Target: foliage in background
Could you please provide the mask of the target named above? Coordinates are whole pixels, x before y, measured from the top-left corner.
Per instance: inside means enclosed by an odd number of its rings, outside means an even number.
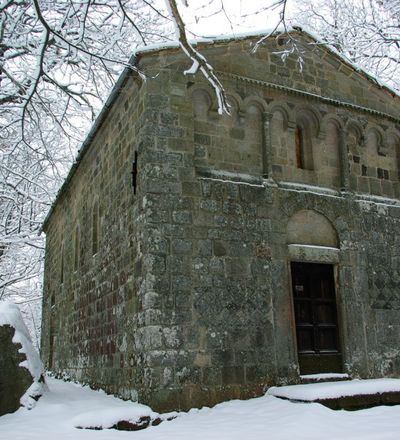
[[[351,61],[397,90],[400,90],[400,0],[353,0],[344,2],[340,0],[302,0],[296,3],[295,11],[291,14],[297,22],[308,27],[322,37],[322,41],[333,47]]]
[[[41,289],[37,283],[43,260],[43,237],[39,235],[41,224],[71,164],[77,148],[123,67],[127,65],[131,53],[135,46],[165,39],[168,34],[168,19],[145,1],[114,0],[94,2],[90,0],[75,1],[71,0],[5,0],[0,5],[0,240],[0,297],[9,296],[25,302],[39,298]]]

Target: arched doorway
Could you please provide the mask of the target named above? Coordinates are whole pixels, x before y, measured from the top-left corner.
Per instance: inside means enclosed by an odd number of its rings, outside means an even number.
[[[287,232],[288,246],[292,249],[290,265],[298,358],[301,375],[319,373],[342,372],[342,356],[336,295],[335,276],[335,265],[337,261],[339,248],[336,230],[326,217],[314,211],[308,210],[302,210],[295,214],[288,223]]]

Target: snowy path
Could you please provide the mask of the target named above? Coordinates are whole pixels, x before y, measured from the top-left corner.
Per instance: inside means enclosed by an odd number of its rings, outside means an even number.
[[[141,431],[131,432],[108,430],[97,431],[76,429],[74,424],[86,422],[107,424],[120,415],[125,418],[127,414],[150,414],[151,410],[146,406],[122,401],[98,392],[53,379],[48,379],[50,391],[39,400],[37,407],[30,411],[22,408],[15,413],[0,417],[0,440],[68,440],[101,439],[114,440],[118,439],[157,440],[294,440],[340,440],[400,440],[400,406],[390,407],[380,407],[354,412],[334,411],[317,404],[309,404],[293,403],[268,396],[246,401],[232,401],[221,404],[211,409],[205,408],[184,413],[176,419]]]

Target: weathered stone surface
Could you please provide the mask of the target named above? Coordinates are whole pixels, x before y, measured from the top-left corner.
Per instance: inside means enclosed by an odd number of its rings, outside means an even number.
[[[26,356],[18,352],[22,345],[11,342],[14,335],[15,329],[9,325],[0,326],[0,411],[0,415],[16,411],[20,406],[20,399],[32,384],[33,380],[29,371],[25,368],[20,366],[21,362],[26,361]]]
[[[45,228],[47,237],[42,344],[43,357],[48,367],[126,398],[138,398],[159,411],[213,404],[225,399],[258,396],[267,385],[299,381],[290,270],[290,261],[311,258],[335,265],[336,289],[345,371],[365,377],[400,374],[400,255],[400,213],[398,171],[399,129],[399,98],[391,96],[354,71],[333,67],[339,61],[322,47],[314,45],[301,72],[284,64],[275,53],[275,39],[269,40],[263,49],[270,54],[268,60],[250,55],[248,40],[220,43],[200,49],[220,74],[232,102],[232,116],[218,115],[209,85],[199,75],[190,79],[177,73],[188,67],[186,58],[178,50],[141,56],[140,66],[151,74],[145,84],[129,78],[52,212]],[[338,251],[314,250],[291,253],[288,244],[332,246]],[[303,127],[304,161],[302,165],[296,156],[296,129]],[[98,252],[93,253],[93,206],[98,206]],[[131,163],[138,152],[138,173],[135,194],[131,184]],[[315,233],[304,224],[311,218],[319,218]],[[291,228],[300,212],[302,228]],[[386,145],[391,145],[384,155],[378,153]],[[118,131],[118,121],[127,129]]]

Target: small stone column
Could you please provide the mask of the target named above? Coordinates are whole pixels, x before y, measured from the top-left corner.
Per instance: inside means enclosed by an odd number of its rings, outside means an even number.
[[[263,116],[263,152],[262,150],[263,168],[262,166],[263,177],[267,179],[273,179],[272,162],[272,147],[271,130],[271,126],[272,114],[264,111]]]
[[[349,170],[348,155],[348,151],[346,139],[346,134],[344,129],[340,127],[339,132],[339,147],[340,179],[341,191],[347,191],[350,189],[349,180]]]

